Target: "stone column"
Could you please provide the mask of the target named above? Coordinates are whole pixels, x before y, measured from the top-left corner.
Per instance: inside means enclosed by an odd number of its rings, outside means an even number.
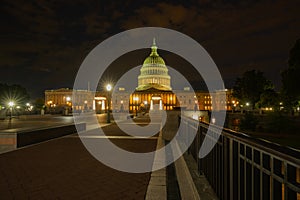
[[[162,100],[159,100],[159,110],[163,110],[162,104]]]
[[[153,100],[151,98],[150,109],[151,110],[153,110]]]
[[[101,105],[101,110],[104,111],[105,111],[105,101],[103,99]]]
[[[93,105],[92,106],[93,110],[96,110],[96,103],[94,99],[93,101]]]

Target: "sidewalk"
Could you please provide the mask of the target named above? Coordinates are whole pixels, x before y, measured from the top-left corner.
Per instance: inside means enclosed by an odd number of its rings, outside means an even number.
[[[29,129],[39,127],[39,128],[46,127],[62,125],[68,124],[72,124],[74,119],[70,116],[50,115],[46,115],[42,116],[38,115],[27,115],[29,116],[23,115],[25,116],[20,116],[16,118],[12,118],[10,122],[8,118],[3,120],[0,120],[0,131],[5,130],[9,128],[16,129],[22,128],[23,129]]]
[[[34,145],[9,152],[0,155],[0,199],[145,199],[147,188],[150,178],[151,173],[132,174],[118,171],[104,165],[92,157],[85,148],[76,134],[68,136]],[[135,152],[144,152],[153,151],[156,146],[156,140],[150,139],[128,139],[124,138],[118,139],[111,139],[114,143],[123,148]],[[124,136],[115,124],[107,126],[102,129],[110,135]]]
[[[128,173],[118,171],[106,166],[96,159],[86,150],[77,134],[71,135],[48,141],[9,152],[0,154],[0,199],[110,199],[166,199],[168,187],[166,177],[166,170],[165,168],[152,173]],[[116,124],[107,125],[104,123],[100,124],[107,137],[116,145],[126,150],[138,153],[141,152],[149,152],[164,147],[164,140],[157,140],[162,138],[166,140],[171,140],[176,133],[177,127],[176,115],[172,115],[170,120],[163,129],[161,134],[148,138],[133,138],[122,132]],[[191,160],[185,163],[183,156],[172,164],[176,170],[173,175],[178,182],[178,189],[182,198],[191,199],[199,199],[197,192],[206,193],[208,190],[202,190],[203,180],[199,181],[198,177],[193,175],[195,175]],[[84,137],[94,139],[100,139],[104,137],[96,137],[92,129],[95,125],[89,124],[91,129],[86,132]],[[134,120],[142,127],[151,121],[147,118],[138,118]],[[204,199],[211,199],[202,194],[200,195]],[[130,123],[124,122],[125,124],[130,126]],[[100,115],[104,120],[105,116]]]

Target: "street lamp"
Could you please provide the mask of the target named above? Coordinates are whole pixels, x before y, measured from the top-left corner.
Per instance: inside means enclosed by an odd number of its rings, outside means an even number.
[[[12,101],[11,101],[7,103],[9,104],[8,105],[10,110],[10,114],[8,128],[11,128],[12,112],[13,106],[16,104]]]
[[[12,101],[11,101],[8,103],[9,107],[13,107],[14,106],[14,102]]]
[[[106,90],[109,92],[112,90],[112,86],[109,84],[106,86]]]
[[[198,101],[196,99],[194,102],[194,111],[195,113],[198,109]],[[198,117],[197,118],[198,120]]]
[[[123,106],[124,101],[122,100],[119,102],[121,103],[120,112],[124,112],[124,104]]]
[[[136,116],[137,118],[137,105],[139,98],[138,97],[134,97],[133,99],[135,102],[135,106]]]
[[[110,100],[111,102],[110,97],[110,93],[112,89],[112,86],[109,84],[106,85],[107,97],[107,103],[108,107],[107,116],[107,123],[108,123],[112,122],[110,120],[110,110],[111,104]]]

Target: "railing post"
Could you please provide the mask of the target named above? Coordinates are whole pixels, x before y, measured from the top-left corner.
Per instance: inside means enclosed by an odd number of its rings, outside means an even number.
[[[299,182],[300,176],[300,165],[299,157],[295,156],[297,152],[286,149],[282,149],[272,144],[266,143],[262,141],[255,141],[254,139],[233,133],[227,130],[223,130],[219,141],[211,152],[204,158],[200,160],[198,154],[204,138],[210,142],[214,138],[206,134],[208,126],[200,123],[200,127],[198,127],[197,134],[195,139],[189,150],[193,155],[197,163],[199,173],[204,174],[220,199],[225,200],[230,200],[243,199],[247,200],[266,199],[274,200],[279,199],[297,199],[300,192]],[[184,125],[183,130],[186,134],[195,127],[194,121],[184,118],[183,121]]]
[[[223,185],[224,187],[224,191],[223,196],[224,194],[224,200],[227,200],[228,198],[229,184],[228,177],[229,179],[228,170],[229,165],[228,152],[228,141],[227,143],[228,138],[224,138],[223,143],[223,151],[224,155],[223,159],[224,157],[223,163],[224,161],[224,170],[223,168],[224,181]]]
[[[229,187],[230,187],[229,190],[230,194],[229,195],[229,199],[232,200],[233,198],[233,140],[231,139],[229,139],[229,182],[230,180]]]
[[[199,157],[199,151],[201,147],[200,145],[202,144],[201,137],[202,137],[202,133],[203,129],[201,125],[198,127],[197,136],[196,134],[196,139],[197,149],[196,147],[197,155],[197,162],[198,170],[199,174],[203,174],[203,172],[201,171],[203,171],[201,163],[202,162],[200,158]]]

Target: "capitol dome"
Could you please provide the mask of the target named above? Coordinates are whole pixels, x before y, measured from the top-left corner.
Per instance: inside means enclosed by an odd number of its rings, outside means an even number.
[[[162,57],[161,58],[157,52],[157,48],[156,44],[155,39],[153,39],[153,43],[151,49],[151,54],[144,60],[143,65],[140,70],[140,74],[138,77],[138,86],[135,90],[146,90],[150,88],[153,88],[161,90],[172,90],[170,83],[171,78],[168,74],[168,69]]]

